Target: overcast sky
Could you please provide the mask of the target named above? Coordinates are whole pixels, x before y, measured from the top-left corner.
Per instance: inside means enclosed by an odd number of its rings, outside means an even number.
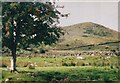
[[[89,0],[85,1],[87,0],[82,1],[78,0],[76,1],[70,0],[72,1],[68,0],[64,1],[61,0],[61,3],[60,1],[56,4],[63,5],[64,5],[64,8],[63,9],[59,9],[61,12],[66,13],[70,13],[70,16],[67,18],[61,18],[60,21],[60,25],[62,26],[66,26],[75,24],[85,22],[93,22],[99,24],[100,24],[109,28],[116,30],[118,30],[118,1],[116,0],[117,1],[112,0],[114,1],[110,0],[112,1],[104,0],[105,1],[98,0],[94,1]]]

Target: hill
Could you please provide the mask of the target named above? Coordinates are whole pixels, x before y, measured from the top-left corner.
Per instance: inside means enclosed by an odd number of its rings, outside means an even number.
[[[60,51],[64,50],[69,51],[67,50],[71,51],[69,50],[78,51],[95,51],[93,50],[98,51],[96,50],[101,51],[118,51],[119,49],[119,45],[120,41],[118,37],[119,37],[118,34],[119,32],[112,30],[102,25],[90,22],[84,22],[86,23],[81,23],[69,26],[63,27],[61,27],[63,30],[65,34],[63,35],[57,43],[58,44],[55,44],[51,46],[43,46],[45,45],[38,47],[40,48],[33,48],[32,46],[33,51],[38,52],[40,51],[41,52],[39,53],[44,52],[44,48],[46,50],[62,50]],[[21,49],[20,53],[22,51]]]
[[[95,50],[99,49],[99,50],[107,47],[108,48],[113,48],[118,49],[118,47],[117,47],[119,42],[118,37],[118,32],[110,29],[102,25],[90,22],[84,22],[86,23],[81,23],[69,26],[63,27],[62,28],[65,33],[65,34],[66,35],[62,36],[57,45],[54,46],[54,49],[69,49],[67,50],[72,49],[81,50],[88,49],[89,45],[90,47],[92,51],[94,47],[94,51]],[[93,47],[91,48],[91,45]]]

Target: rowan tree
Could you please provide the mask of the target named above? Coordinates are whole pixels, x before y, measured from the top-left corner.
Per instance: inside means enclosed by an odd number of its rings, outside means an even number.
[[[41,2],[3,2],[2,5],[2,26],[3,24],[2,31],[2,44],[3,48],[4,46],[10,49],[11,51],[11,57],[12,55],[11,62],[11,71],[15,71],[16,69],[16,50],[19,46],[19,49],[24,49],[28,48],[31,44],[37,46],[41,45],[42,43],[52,45],[50,44],[56,43],[56,42],[60,37],[63,33],[61,29],[57,26],[58,21],[59,23],[59,17],[64,14],[62,14],[56,9],[55,4],[54,4],[50,2],[43,3]]]

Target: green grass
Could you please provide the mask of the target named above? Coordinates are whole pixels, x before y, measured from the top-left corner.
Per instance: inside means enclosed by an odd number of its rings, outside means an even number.
[[[37,67],[54,67],[58,66],[56,67],[67,66],[115,66],[113,67],[117,68],[119,64],[118,63],[118,58],[120,58],[116,56],[112,56],[108,58],[106,57],[108,56],[103,56],[97,55],[98,56],[83,55],[79,56],[85,58],[81,60],[80,58],[79,60],[77,56],[71,56],[67,55],[69,56],[47,56],[31,57],[32,58],[24,57],[17,57],[17,66],[20,67],[25,67],[31,64],[32,62],[32,64],[36,64]],[[2,60],[3,67],[4,66],[10,66],[10,57],[7,57],[5,56],[1,58]]]
[[[64,83],[62,82],[65,81],[68,83],[75,81],[82,81],[82,83],[87,83],[86,81],[90,81],[88,83],[92,82],[95,81],[103,82],[114,81],[118,81],[118,73],[119,69],[118,58],[117,56],[111,56],[110,58],[106,59],[104,59],[108,56],[104,56],[96,55],[97,56],[82,55],[81,57],[85,58],[83,60],[77,59],[77,56],[47,56],[31,57],[31,59],[30,59],[27,57],[17,57],[17,68],[19,72],[18,74],[14,73],[10,73],[7,69],[8,68],[4,67],[1,69],[0,70],[4,70],[2,72],[2,79],[0,80],[4,80],[8,78],[13,82],[10,83],[16,83],[16,81],[20,83],[22,82],[25,83],[27,83],[23,81],[36,81],[36,83],[39,81],[41,83],[51,83],[49,82],[55,83],[55,81],[63,81],[60,83]],[[2,63],[0,64],[3,64],[7,66],[10,66],[10,57],[4,56],[5,57],[1,57],[0,60],[2,60]],[[36,67],[35,65],[35,69],[29,69],[29,65],[32,63],[36,63],[37,65]],[[65,65],[62,64],[64,63]],[[31,75],[34,74],[36,75]]]
[[[79,66],[81,67],[36,67],[35,69],[31,69],[31,70],[27,68],[20,67],[16,68],[18,69],[20,73],[17,74],[8,72],[7,70],[6,72],[4,68],[3,71],[3,80],[5,80],[7,78],[11,78],[11,81],[39,81],[47,83],[53,81],[65,81],[65,79],[67,79],[66,81],[69,83],[71,81],[75,82],[76,81],[99,81],[103,82],[108,81],[118,81],[118,71],[117,69],[113,69],[102,67],[96,67],[88,66],[90,67],[84,66],[85,67]],[[29,75],[33,73],[36,73],[36,75]]]
[[[81,59],[83,60],[77,58],[77,56],[42,56],[27,58],[29,57],[17,57],[17,66],[20,67],[25,67],[32,63],[32,64],[36,64],[38,68],[39,67],[57,67],[55,66],[59,67],[67,65],[70,66],[74,66],[72,65],[79,66],[87,66],[85,65],[92,66],[113,66],[117,67],[119,65],[118,62],[118,57],[116,56],[111,56],[110,58],[104,59],[108,56],[101,56],[99,55],[95,56],[85,55],[80,56],[84,58],[85,59]],[[10,66],[10,57],[9,57],[3,56],[5,57],[0,58],[2,61],[2,65],[5,66]]]

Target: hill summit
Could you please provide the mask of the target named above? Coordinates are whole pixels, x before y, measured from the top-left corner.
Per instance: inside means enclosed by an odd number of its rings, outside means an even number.
[[[108,28],[102,25],[91,22],[83,22],[85,23],[74,24],[74,25],[62,27],[62,28],[65,33],[65,35],[61,37],[61,38],[57,45],[56,44],[56,48],[62,49],[63,48],[72,48],[80,46],[89,45],[93,44],[95,45],[107,42],[113,42],[118,41],[119,37],[118,39],[118,32],[110,29],[111,28]]]
[[[117,32],[106,27],[95,23],[89,22],[84,22],[86,23],[81,23],[69,26],[65,27],[63,27],[64,30],[72,36],[93,36],[104,37],[108,36],[108,37],[112,36],[110,37],[118,35],[117,34]]]

